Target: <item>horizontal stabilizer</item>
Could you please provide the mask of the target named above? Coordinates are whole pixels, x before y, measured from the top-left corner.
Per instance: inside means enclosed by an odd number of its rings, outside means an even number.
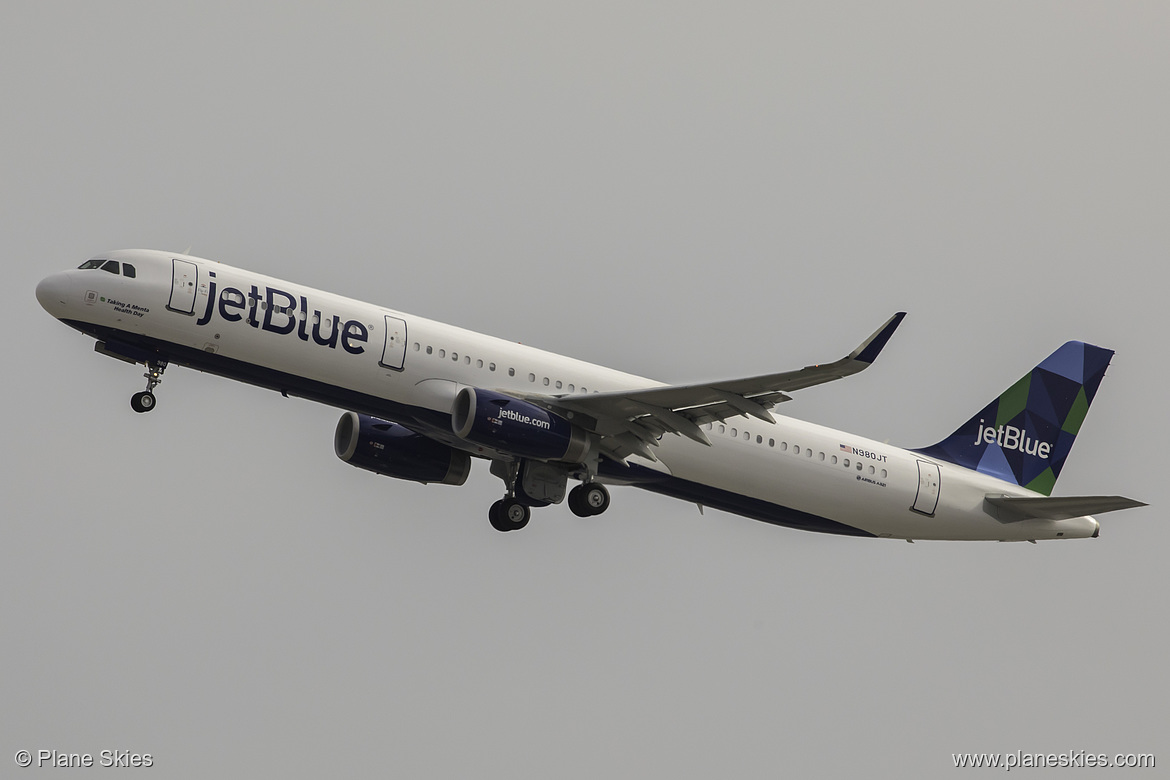
[[[1030,497],[1022,497],[993,494],[985,497],[985,501],[991,513],[1004,523],[1009,523],[1032,519],[1062,520],[1078,517],[1137,507],[1148,506],[1145,503],[1119,496]]]

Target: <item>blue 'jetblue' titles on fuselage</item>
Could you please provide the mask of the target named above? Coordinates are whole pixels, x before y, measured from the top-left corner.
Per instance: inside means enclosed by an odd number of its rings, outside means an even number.
[[[369,334],[365,325],[357,320],[347,320],[343,325],[336,314],[331,317],[324,329],[321,324],[326,321],[320,310],[314,309],[310,316],[307,297],[299,296],[299,312],[297,296],[272,287],[260,288],[256,285],[251,285],[247,296],[240,290],[233,287],[224,287],[217,298],[214,272],[209,272],[210,281],[206,307],[195,325],[204,326],[211,322],[215,313],[225,322],[235,323],[245,319],[243,311],[247,310],[246,325],[281,335],[291,334],[295,330],[298,338],[307,342],[312,338],[312,343],[333,349],[340,343],[345,351],[351,354],[361,354],[366,350],[360,345],[368,342]],[[258,307],[263,310],[262,322],[258,315]],[[327,335],[322,335],[323,328]]]

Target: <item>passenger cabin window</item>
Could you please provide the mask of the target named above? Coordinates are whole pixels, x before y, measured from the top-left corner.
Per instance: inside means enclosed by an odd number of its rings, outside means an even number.
[[[120,275],[120,269],[118,261],[110,260],[101,266],[102,269],[115,275]]]

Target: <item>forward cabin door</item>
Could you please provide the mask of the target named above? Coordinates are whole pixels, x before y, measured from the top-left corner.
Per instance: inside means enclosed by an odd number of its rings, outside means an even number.
[[[938,465],[918,460],[919,484],[915,501],[911,509],[926,515],[933,515],[936,509],[940,492],[940,471]]]
[[[198,266],[192,262],[175,258],[172,262],[172,288],[170,298],[167,305],[167,309],[184,314],[193,314],[195,305],[197,284]]]
[[[385,340],[383,353],[379,363],[384,367],[399,370],[403,369],[407,345],[407,327],[404,320],[390,315],[385,315]]]

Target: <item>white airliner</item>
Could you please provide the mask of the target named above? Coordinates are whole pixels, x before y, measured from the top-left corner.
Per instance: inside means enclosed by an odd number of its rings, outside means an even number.
[[[858,373],[874,361],[905,315],[897,313],[846,358],[770,375],[701,384],[673,386],[192,256],[149,250],[123,250],[103,254],[40,282],[35,295],[49,314],[97,340],[96,352],[146,366],[146,389],[130,399],[135,412],[151,411],[165,367],[178,364],[342,408],[333,446],[340,459],[374,473],[427,483],[464,484],[473,456],[491,461],[490,472],[504,480],[505,496],[488,511],[492,527],[504,532],[525,527],[534,508],[566,501],[576,516],[600,515],[611,503],[605,484],[626,484],[777,525],[829,533],[904,539],[1032,541],[1043,539],[1097,537],[1100,525],[1090,515],[1145,504],[1117,496],[1050,497],[1051,492],[1113,353],[1081,342],[1066,343],[947,438],[928,448],[904,449],[791,418],[775,417],[768,411],[801,389]]]

